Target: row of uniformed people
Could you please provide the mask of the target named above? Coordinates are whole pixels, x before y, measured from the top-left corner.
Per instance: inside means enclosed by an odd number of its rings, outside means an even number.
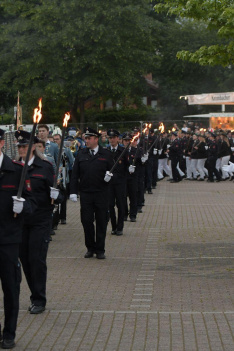
[[[49,231],[53,207],[51,204],[51,199],[58,200],[59,194],[57,189],[53,188],[54,178],[54,170],[52,164],[46,160],[44,156],[36,151],[36,139],[35,137],[29,159],[24,189],[21,197],[18,193],[22,171],[28,148],[30,137],[30,133],[23,131],[17,131],[15,134],[17,141],[20,162],[13,161],[1,151],[4,145],[4,131],[0,129],[0,200],[1,204],[0,219],[0,276],[4,297],[4,310],[5,316],[3,334],[2,348],[9,349],[15,346],[15,336],[19,305],[19,289],[21,278],[21,273],[19,259],[20,258],[26,278],[31,294],[30,298],[31,302],[29,309],[31,314],[37,314],[45,311],[46,299],[46,276],[47,270],[46,263],[46,259],[49,241]],[[13,212],[17,213],[16,218]]]

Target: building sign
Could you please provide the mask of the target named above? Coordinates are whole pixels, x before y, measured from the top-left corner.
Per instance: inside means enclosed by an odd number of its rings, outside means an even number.
[[[229,92],[225,93],[215,93],[205,94],[187,95],[186,97],[189,105],[234,105],[234,92]]]

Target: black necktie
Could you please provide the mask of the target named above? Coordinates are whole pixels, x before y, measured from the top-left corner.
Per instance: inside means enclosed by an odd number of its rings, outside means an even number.
[[[114,147],[112,150],[112,153],[115,153],[116,151],[116,149]]]
[[[94,150],[90,150],[91,151],[91,155],[93,158],[94,154]]]

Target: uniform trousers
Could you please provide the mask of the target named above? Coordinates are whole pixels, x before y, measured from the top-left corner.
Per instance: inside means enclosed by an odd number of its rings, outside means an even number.
[[[30,224],[31,225],[25,224],[23,228],[23,237],[22,242],[20,246],[20,258],[25,276],[31,293],[30,300],[33,305],[46,307],[46,291],[47,269],[46,259],[48,250],[50,230],[51,228],[51,217],[47,217],[47,219],[41,220],[40,223]]]
[[[146,188],[148,191],[152,189],[153,172],[154,161],[153,157],[149,157],[146,163],[146,180],[145,178],[146,184],[145,183],[146,187]]]
[[[141,208],[145,201],[144,198],[144,167],[142,167],[139,171],[137,175],[137,207],[140,208]]]
[[[198,160],[196,159],[191,159],[191,171],[193,175],[193,178],[196,179],[198,174],[196,173],[198,173],[197,170],[197,166]]]
[[[212,181],[213,181],[213,176],[215,175],[217,180],[220,180],[221,178],[221,176],[219,172],[216,168],[216,162],[217,158],[214,156],[210,156],[209,158],[208,156],[207,162],[208,170],[209,180]]]
[[[168,162],[168,158],[162,158],[164,159],[159,159],[158,161],[158,165],[160,173],[163,175],[163,171],[169,176],[171,172],[171,171],[167,163]]]
[[[152,177],[152,186],[154,186],[154,188],[157,184],[158,174],[158,158],[154,156],[153,158],[153,162]]]
[[[229,177],[229,173],[225,171],[224,172],[222,168],[224,165],[228,165],[230,159],[230,155],[222,157],[221,162],[222,178],[224,179]]]
[[[85,239],[85,244],[88,251],[95,253],[105,253],[105,244],[106,232],[108,220],[108,188],[107,190],[98,192],[80,192],[81,216],[81,221],[84,229]],[[96,223],[96,229],[95,231],[94,220]]]
[[[179,161],[179,157],[173,157],[171,160],[171,164],[172,174],[173,180],[178,181],[180,181],[182,178],[177,167]]]
[[[191,163],[191,158],[188,156],[186,156],[186,164],[187,178],[190,178],[188,179],[192,178],[192,174]]]
[[[7,244],[5,245],[0,245],[0,276],[4,298],[4,309],[5,317],[3,333],[3,339],[7,339],[11,340],[15,338],[19,307],[20,281],[21,283],[21,271],[20,264],[18,260],[19,254],[19,244]]]
[[[206,168],[205,167],[205,163],[207,159],[205,158],[203,159],[198,159],[197,162],[197,169],[200,175],[200,178],[203,179],[204,179],[205,175],[208,175],[208,172]]]
[[[124,224],[125,206],[125,202],[126,184],[126,180],[124,180],[124,182],[117,184],[110,184],[109,191],[109,205],[110,217],[112,226],[112,230],[122,231],[123,229]],[[116,218],[115,206],[116,204],[117,208],[118,215]]]
[[[137,212],[137,177],[135,177],[131,179],[127,179],[127,183],[125,201],[125,217],[127,217],[129,213],[129,217],[132,218],[136,218]],[[129,199],[130,205],[128,210],[128,208],[127,197],[129,197]]]

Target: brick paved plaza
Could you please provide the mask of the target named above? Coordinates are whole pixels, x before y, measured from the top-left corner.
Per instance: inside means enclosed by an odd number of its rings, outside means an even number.
[[[21,287],[20,309],[15,350],[91,351],[197,351],[230,351],[234,351],[234,314],[233,299],[234,295],[233,272],[233,219],[234,183],[229,181],[218,183],[196,182],[182,182],[178,184],[171,184],[164,180],[159,183],[153,195],[146,194],[146,203],[142,214],[138,214],[137,223],[125,222],[124,235],[120,237],[110,235],[111,229],[109,225],[106,243],[107,260],[84,259],[85,248],[78,203],[68,203],[69,211],[67,225],[60,225],[50,245],[48,257],[48,299],[46,312],[40,315],[30,315],[27,309],[30,303],[29,293],[24,276]],[[1,297],[0,314],[1,321],[3,316],[2,299]]]

